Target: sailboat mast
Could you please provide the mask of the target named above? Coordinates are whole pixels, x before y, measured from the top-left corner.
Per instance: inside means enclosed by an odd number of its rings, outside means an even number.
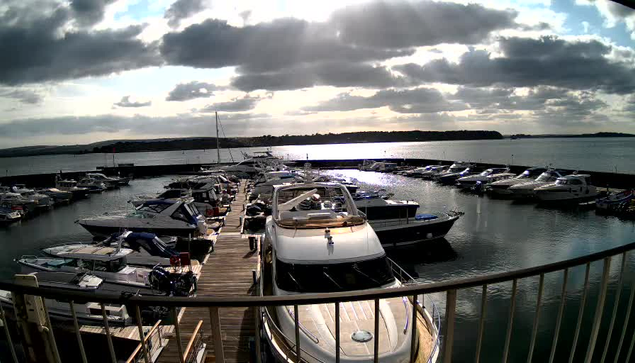
[[[220,163],[220,159],[219,132],[219,125],[218,114],[219,113],[215,112],[216,120],[216,140],[217,158],[217,163]]]

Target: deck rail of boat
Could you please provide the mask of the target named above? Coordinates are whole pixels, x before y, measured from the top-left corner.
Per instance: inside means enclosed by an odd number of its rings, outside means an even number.
[[[512,282],[511,302],[504,345],[503,362],[508,359],[518,284],[519,279],[540,276],[540,281],[537,293],[537,300],[532,332],[529,344],[529,362],[534,351],[540,318],[540,309],[543,292],[545,274],[559,272],[563,274],[563,288],[560,298],[560,307],[557,318],[554,342],[551,348],[551,362],[554,356],[563,315],[567,281],[569,270],[578,266],[586,266],[585,282],[582,291],[582,301],[574,338],[574,346],[570,354],[575,354],[582,322],[584,305],[589,289],[589,273],[592,262],[602,262],[603,269],[598,298],[589,340],[586,346],[586,362],[590,362],[593,358],[604,311],[611,267],[614,257],[621,257],[617,295],[622,292],[628,252],[635,249],[635,242],[587,255],[539,266],[463,279],[433,283],[405,285],[398,288],[328,293],[316,293],[287,296],[244,296],[226,297],[200,296],[192,298],[182,297],[147,297],[137,296],[127,297],[108,295],[90,294],[46,288],[36,288],[18,285],[8,282],[0,282],[0,289],[18,293],[45,297],[59,300],[94,301],[102,303],[123,303],[141,306],[190,307],[209,308],[216,355],[216,361],[222,362],[223,341],[219,337],[222,333],[219,317],[219,309],[230,307],[252,307],[295,306],[309,304],[325,304],[334,303],[339,312],[339,303],[353,301],[374,300],[376,313],[379,308],[378,300],[397,297],[408,297],[413,303],[431,293],[446,293],[444,320],[443,343],[440,348],[444,362],[451,362],[455,329],[457,291],[477,287],[483,288],[476,355],[477,363],[480,356],[486,310],[488,285],[507,282]],[[625,321],[620,337],[620,344],[616,353],[619,358],[626,335],[630,313],[635,295],[635,287],[631,287]],[[611,308],[609,334],[604,346],[603,356],[606,356],[618,310],[619,294],[616,302]],[[635,342],[635,334],[631,338],[627,361],[629,361]],[[260,340],[256,339],[256,357],[259,362]],[[378,342],[375,338],[374,357],[378,361]],[[413,309],[413,321],[417,321],[417,309]],[[302,348],[296,345],[296,354],[302,354]],[[296,320],[296,342],[300,330]],[[339,336],[339,324],[336,324],[336,337]],[[340,342],[337,338],[336,343],[338,353]],[[177,340],[180,332],[176,323]],[[259,319],[255,318],[255,323],[258,328]],[[376,323],[375,332],[379,331]]]

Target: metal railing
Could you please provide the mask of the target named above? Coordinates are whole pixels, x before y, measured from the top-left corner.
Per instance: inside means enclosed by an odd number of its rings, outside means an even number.
[[[146,334],[141,324],[139,309],[150,306],[160,306],[170,308],[175,315],[174,324],[181,362],[185,362],[185,352],[181,344],[181,335],[175,308],[183,307],[208,308],[210,315],[210,323],[216,360],[221,363],[225,360],[219,311],[231,307],[251,307],[261,311],[265,307],[293,306],[295,321],[295,342],[299,342],[298,306],[316,304],[335,304],[336,361],[340,360],[339,317],[340,303],[367,300],[375,302],[375,316],[379,316],[379,300],[404,296],[413,304],[420,304],[424,297],[428,300],[431,293],[445,293],[443,344],[434,346],[430,361],[434,360],[437,348],[444,362],[452,362],[454,337],[462,332],[456,330],[457,304],[457,293],[463,290],[481,287],[482,299],[474,360],[478,363],[482,352],[485,320],[487,315],[488,285],[512,282],[509,313],[505,337],[502,359],[505,363],[509,359],[519,280],[538,276],[539,282],[531,336],[527,343],[529,348],[528,361],[533,360],[542,302],[545,274],[557,272],[562,273],[563,284],[549,361],[553,362],[562,327],[564,306],[567,295],[567,280],[571,269],[577,266],[585,266],[585,277],[577,322],[570,351],[570,360],[592,362],[597,347],[598,356],[602,351],[602,361],[606,358],[612,338],[617,338],[618,332],[614,332],[618,313],[619,295],[611,309],[610,324],[604,346],[596,347],[603,317],[613,258],[619,256],[622,262],[616,293],[620,295],[625,286],[624,282],[628,267],[628,252],[635,249],[635,242],[600,252],[559,262],[513,271],[451,281],[423,284],[408,284],[398,288],[284,296],[188,297],[120,296],[64,291],[58,289],[30,287],[7,282],[0,282],[0,290],[12,291],[17,296],[27,295],[70,302],[72,307],[72,301],[86,301],[97,302],[101,305],[104,326],[112,361],[116,362],[118,358],[115,354],[105,306],[109,304],[125,304],[134,308],[139,328],[141,351],[146,352]],[[584,342],[580,341],[584,308],[588,300],[590,281],[589,274],[592,262],[601,261],[603,267],[599,288],[599,292],[588,340]],[[630,291],[625,315],[617,349],[612,352],[617,359],[623,357],[630,361],[635,343],[635,335],[628,336],[629,321],[635,293],[635,281]],[[18,336],[11,334],[4,309],[0,309],[5,338],[9,343],[13,360],[19,362],[13,346],[20,341]],[[53,346],[49,361],[59,362],[53,331],[45,304],[42,331],[47,331]],[[295,352],[290,356],[294,361],[305,360],[301,343],[290,348]],[[378,319],[375,319],[375,338],[373,356],[375,361],[379,360]],[[77,340],[83,360],[85,360],[82,338],[77,327],[77,317],[72,309],[77,335]],[[262,314],[255,313],[256,332],[262,328]],[[440,315],[437,308],[433,307],[432,318],[440,325]],[[260,340],[256,339],[256,360],[260,361],[261,353]],[[586,346],[584,357],[576,356],[576,348]],[[421,309],[411,309],[413,316],[412,322],[416,322]],[[148,358],[148,354],[143,354],[144,360]],[[414,333],[412,338],[414,343],[416,337]],[[622,351],[628,345],[628,351]]]

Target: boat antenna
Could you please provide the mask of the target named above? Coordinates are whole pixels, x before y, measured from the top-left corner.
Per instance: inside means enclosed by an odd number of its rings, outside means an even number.
[[[220,151],[219,132],[219,125],[218,112],[215,112],[216,124],[216,140],[217,158],[217,164],[220,164]]]

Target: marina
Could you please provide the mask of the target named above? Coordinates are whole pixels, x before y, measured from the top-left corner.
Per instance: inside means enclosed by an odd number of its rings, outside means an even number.
[[[358,210],[367,212],[372,226],[380,238],[398,241],[397,235],[404,235],[406,246],[383,244],[389,257],[401,266],[400,275],[411,276],[422,288],[431,283],[444,283],[573,259],[627,244],[635,235],[632,222],[586,208],[566,208],[543,206],[530,202],[490,196],[472,189],[440,184],[408,172],[427,161],[420,160],[412,165],[399,164],[390,171],[360,171],[351,167],[356,161],[345,162],[340,169],[334,168],[333,162],[324,162],[325,169],[313,169],[310,174],[312,179],[345,181],[346,189],[353,190]],[[195,302],[207,298],[230,299],[258,296],[262,264],[260,247],[264,233],[262,226],[250,231],[246,223],[264,223],[267,213],[266,205],[253,198],[253,190],[259,190],[258,198],[272,198],[266,190],[275,190],[277,184],[290,181],[301,182],[307,167],[294,172],[275,172],[259,181],[265,188],[243,179],[235,188],[236,195],[229,205],[222,206],[226,215],[220,219],[212,216],[206,222],[223,221],[214,238],[214,248],[198,257],[201,264],[192,267],[198,278]],[[180,362],[188,347],[200,347],[209,361],[253,361],[257,344],[261,350],[272,343],[256,339],[256,330],[267,326],[266,331],[273,332],[271,326],[257,320],[259,308],[231,304],[221,308],[186,306],[178,310],[179,325],[178,334],[172,325],[148,326],[144,328],[156,336],[160,330],[161,351],[156,353],[156,362]],[[120,214],[133,209],[132,197],[160,191],[163,185],[172,185],[183,176],[160,176],[133,179],[128,186],[95,194],[71,204],[57,207],[50,212],[1,229],[2,237],[46,230],[63,220],[72,222],[55,234],[34,235],[33,244],[20,246],[15,254],[34,254],[38,249],[61,243],[87,241],[94,238],[73,220],[115,211]],[[474,353],[475,332],[479,331],[479,319],[470,312],[474,303],[480,300],[480,292],[467,289],[455,303],[455,325],[464,335],[453,343],[453,357],[459,361],[468,360]],[[557,292],[562,282],[553,275],[546,275],[542,282],[530,279],[510,290],[510,286],[500,286],[488,296],[490,310],[503,312],[508,309],[498,304],[519,293],[531,294],[538,289],[546,289],[541,311],[546,315],[557,314],[558,306]],[[490,330],[482,340],[483,359],[508,353],[510,360],[521,359],[528,351],[524,340],[510,340],[507,353],[496,341],[505,340],[505,331]],[[447,313],[447,295],[426,294],[427,309],[419,310],[417,321],[428,332],[437,317]],[[535,304],[528,300],[515,301],[513,337],[531,334]],[[563,320],[576,321],[575,306],[580,304],[583,270],[570,269],[569,300]],[[438,236],[426,231],[417,235],[404,233],[410,228],[429,228],[424,224],[443,220],[450,216],[452,223]],[[132,326],[116,333],[130,340],[128,351],[141,357],[138,331]],[[1,265],[3,277],[8,278],[20,269],[7,255]],[[442,356],[443,345],[421,335],[418,339]],[[548,345],[551,328],[536,337],[536,346]],[[594,264],[589,278],[593,287],[600,280],[598,265]],[[614,299],[616,271],[612,274],[606,300]],[[86,326],[80,328],[83,334],[104,335],[105,331]],[[566,324],[559,329],[562,336],[572,336],[576,328]],[[489,315],[483,324],[501,324],[499,314]],[[375,215],[367,208],[371,205],[385,206],[381,213]],[[587,299],[589,304],[597,297],[592,290]],[[632,280],[632,275],[626,274],[621,284]],[[619,194],[618,201],[629,201],[625,194]],[[294,355],[293,343],[285,354]],[[222,346],[222,355],[220,359],[215,347]],[[443,326],[448,320],[447,314],[439,324]],[[387,212],[397,206],[402,212]],[[73,334],[72,326],[65,326],[69,334]],[[537,358],[547,353],[536,350]],[[532,260],[524,258],[531,251]],[[633,259],[624,260],[630,266]]]

